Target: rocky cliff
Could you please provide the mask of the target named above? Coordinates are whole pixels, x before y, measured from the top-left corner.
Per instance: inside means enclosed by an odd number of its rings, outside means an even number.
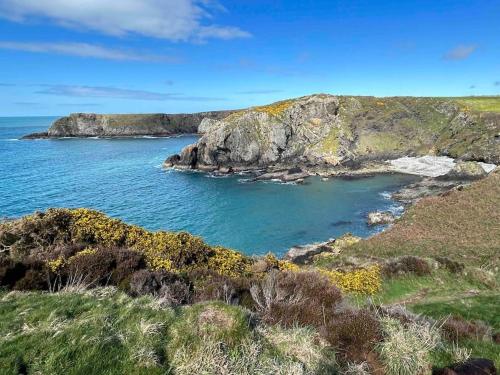
[[[26,138],[55,137],[120,137],[145,135],[156,136],[165,136],[174,134],[193,133],[198,133],[198,127],[203,119],[222,119],[235,111],[214,111],[189,114],[115,114],[110,115],[102,114],[96,114],[76,113],[56,120],[49,129],[47,133],[39,133],[26,136]]]
[[[221,120],[204,121],[205,134],[196,144],[186,147],[180,155],[175,155],[166,160],[165,165],[204,169],[285,166],[323,166],[352,165],[372,160],[383,160],[408,155],[423,155],[428,154],[445,155],[466,160],[475,160],[498,164],[500,160],[500,112],[477,111],[474,103],[465,99],[395,97],[387,98],[338,96],[319,94],[238,111]],[[500,96],[496,101],[500,108]]]

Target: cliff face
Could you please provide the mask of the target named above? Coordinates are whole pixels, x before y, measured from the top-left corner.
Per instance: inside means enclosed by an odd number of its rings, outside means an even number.
[[[215,111],[213,112],[204,112],[192,114],[162,114],[114,115],[92,114],[77,113],[56,120],[48,130],[48,137],[89,137],[94,136],[113,137],[147,135],[162,136],[175,134],[192,133],[197,133],[199,125],[204,118],[215,119],[222,119],[234,111]]]
[[[490,112],[476,112],[460,101],[442,98],[418,98],[400,97],[388,98],[335,96],[320,94],[279,102],[266,106],[252,108],[234,113],[221,120],[205,121],[204,127],[205,134],[196,144],[186,147],[180,155],[169,159],[166,165],[178,165],[196,168],[263,167],[274,165],[335,165],[355,161],[380,160],[409,155],[435,154],[496,163],[500,163],[500,113]]]

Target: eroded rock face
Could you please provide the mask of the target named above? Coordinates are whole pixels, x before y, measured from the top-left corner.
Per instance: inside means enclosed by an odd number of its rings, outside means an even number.
[[[297,166],[327,167],[377,160],[386,160],[408,155],[425,155],[431,153],[500,163],[500,143],[494,140],[500,129],[500,115],[477,116],[461,112],[460,106],[451,100],[435,98],[394,98],[348,97],[319,94],[275,103],[267,106],[252,108],[236,112],[221,120],[204,120],[202,128],[204,134],[197,144],[197,168],[246,167]]]
[[[143,135],[150,136],[166,136],[176,134],[180,134],[197,133],[199,126],[204,119],[207,119],[206,125],[212,120],[222,119],[235,111],[214,111],[189,114],[131,114],[123,115],[119,114],[113,115],[86,113],[76,113],[59,119],[54,122],[45,135],[47,137],[116,137],[139,136]],[[37,134],[32,134],[30,138],[38,138]]]

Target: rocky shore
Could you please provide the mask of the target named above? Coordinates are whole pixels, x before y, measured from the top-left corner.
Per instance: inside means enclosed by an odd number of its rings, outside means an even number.
[[[57,138],[60,137],[119,137],[142,136],[168,136],[178,134],[198,133],[200,125],[203,119],[215,120],[222,119],[235,111],[214,111],[210,112],[205,112],[189,114],[107,114],[75,113],[57,120],[50,127],[47,132],[27,134],[23,139]]]

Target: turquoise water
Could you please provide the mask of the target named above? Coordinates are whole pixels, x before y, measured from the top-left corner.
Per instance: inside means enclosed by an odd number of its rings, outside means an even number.
[[[195,135],[170,138],[17,140],[24,134],[45,130],[55,118],[39,117],[35,118],[0,118],[0,217],[16,217],[51,207],[89,207],[101,210],[112,216],[150,229],[185,230],[201,236],[210,244],[219,244],[241,250],[249,254],[261,254],[271,250],[280,254],[291,246],[325,240],[349,232],[363,236],[372,235],[376,229],[366,226],[366,213],[378,209],[397,209],[397,205],[387,198],[387,193],[415,180],[414,176],[386,175],[354,180],[333,179],[325,182],[317,178],[308,179],[305,184],[297,185],[245,181],[245,176],[214,178],[202,173],[166,171],[161,168],[163,160],[186,145],[197,141]]]

